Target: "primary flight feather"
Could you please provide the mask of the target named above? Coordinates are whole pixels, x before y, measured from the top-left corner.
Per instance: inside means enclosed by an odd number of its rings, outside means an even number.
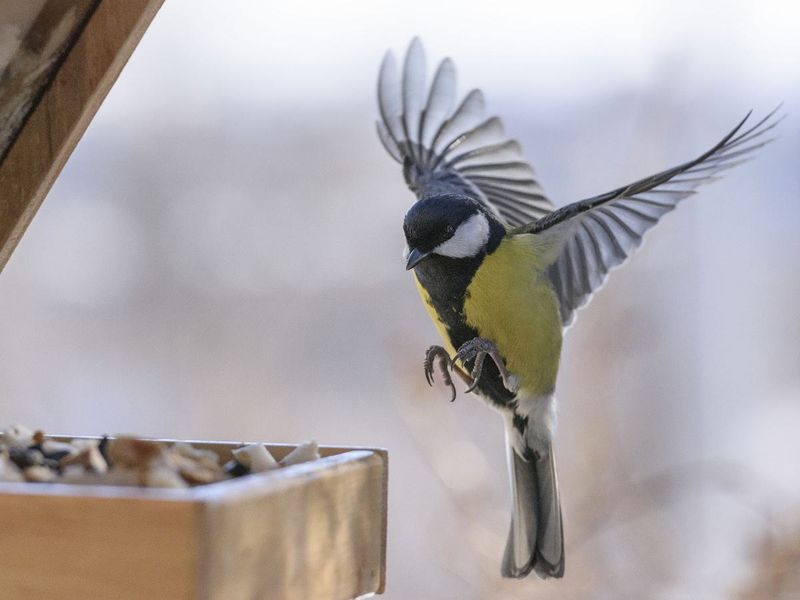
[[[719,173],[741,163],[767,142],[763,135],[776,126],[775,110],[748,128],[749,114],[715,146],[691,161],[611,191],[556,209],[544,194],[518,143],[506,137],[499,117],[486,117],[484,95],[476,88],[457,101],[455,67],[450,59],[442,60],[428,85],[425,55],[419,39],[412,40],[401,71],[390,51],[381,64],[378,85],[378,136],[389,154],[402,165],[405,181],[418,199],[406,215],[403,226],[407,245],[407,269],[413,269],[418,291],[445,344],[429,348],[424,368],[430,384],[436,362],[456,395],[446,368],[455,366],[471,376],[471,389],[504,416],[512,497],[511,524],[501,569],[505,577],[523,577],[532,571],[544,578],[564,575],[563,525],[551,439],[555,420],[554,391],[564,329],[573,322],[576,311],[601,287],[611,269],[623,263],[640,244],[644,233],[700,186],[716,179]]]

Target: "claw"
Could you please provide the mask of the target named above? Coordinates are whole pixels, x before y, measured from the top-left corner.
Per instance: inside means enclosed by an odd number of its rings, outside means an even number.
[[[449,370],[453,368],[453,364],[445,349],[440,346],[431,346],[426,352],[424,363],[424,371],[428,384],[432,387],[434,380],[434,361],[436,361],[441,372],[444,383],[451,388],[452,393],[451,402],[455,400],[456,394],[456,389],[451,376]]]
[[[472,380],[472,384],[467,388],[466,393],[474,391],[478,384],[482,371],[484,361],[486,356],[486,352],[479,352],[475,358],[475,363],[471,373]]]
[[[437,352],[437,346],[430,346],[426,352],[424,363],[424,371],[426,379],[428,385],[432,387],[434,379],[433,376],[433,361]]]
[[[445,385],[449,386],[451,390],[451,397],[450,402],[455,402],[457,391],[447,367],[453,368],[453,364],[447,353],[440,355],[439,361],[439,365]]]
[[[512,393],[516,393],[519,386],[517,377],[511,374],[507,369],[504,361],[496,347],[492,342],[482,338],[476,337],[466,342],[458,349],[455,360],[460,360],[462,364],[474,358],[475,360],[471,374],[473,380],[466,392],[472,392],[478,384],[481,376],[484,363],[486,356],[490,356],[497,367],[502,378],[504,386]]]
[[[495,345],[486,339],[476,337],[463,344],[458,350],[455,357],[451,359],[446,350],[440,346],[430,346],[426,352],[424,363],[424,374],[429,385],[433,387],[435,364],[440,369],[444,384],[451,389],[451,402],[455,401],[457,393],[452,376],[452,371],[456,368],[455,361],[460,361],[462,365],[471,360],[475,361],[470,374],[471,382],[466,392],[473,392],[479,383],[486,357],[489,356],[497,366],[505,386],[510,392],[515,393],[519,386],[518,379],[507,370],[505,363]]]

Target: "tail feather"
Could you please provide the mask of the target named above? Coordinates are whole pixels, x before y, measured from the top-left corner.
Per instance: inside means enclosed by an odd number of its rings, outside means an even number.
[[[545,455],[537,456],[528,448],[523,459],[509,442],[508,455],[512,497],[512,514],[510,530],[502,564],[502,576],[512,578],[526,577],[532,569],[541,579],[562,577],[564,572],[564,555],[563,528],[554,456],[550,444]]]

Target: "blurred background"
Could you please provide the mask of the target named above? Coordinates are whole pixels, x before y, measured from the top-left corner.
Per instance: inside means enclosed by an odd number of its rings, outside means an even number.
[[[784,2],[585,2],[402,2],[270,3],[167,0],[53,188],[0,279],[0,413],[4,424],[19,422],[54,433],[91,434],[128,432],[151,436],[384,446],[391,455],[388,599],[474,600],[532,598],[800,598],[800,119],[800,4]],[[508,525],[508,498],[501,419],[470,395],[448,404],[446,389],[426,387],[422,371],[423,352],[437,338],[402,261],[402,217],[413,198],[374,134],[376,73],[387,46],[401,52],[416,33],[426,42],[430,64],[448,54],[456,59],[462,92],[479,86],[534,165],[546,190],[557,205],[593,195],[696,156],[721,138],[752,106],[760,116],[782,101],[789,117],[778,127],[779,139],[667,217],[625,269],[615,273],[567,334],[559,382],[560,424],[556,444],[565,514],[567,572],[562,582],[501,581],[498,570]]]

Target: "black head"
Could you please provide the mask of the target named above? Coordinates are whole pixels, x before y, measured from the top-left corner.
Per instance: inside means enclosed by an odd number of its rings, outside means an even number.
[[[449,194],[426,198],[415,203],[405,216],[404,225],[405,236],[408,248],[407,269],[411,268],[430,255],[437,254],[454,258],[473,257],[486,249],[492,235],[501,225],[475,200],[469,197]]]

